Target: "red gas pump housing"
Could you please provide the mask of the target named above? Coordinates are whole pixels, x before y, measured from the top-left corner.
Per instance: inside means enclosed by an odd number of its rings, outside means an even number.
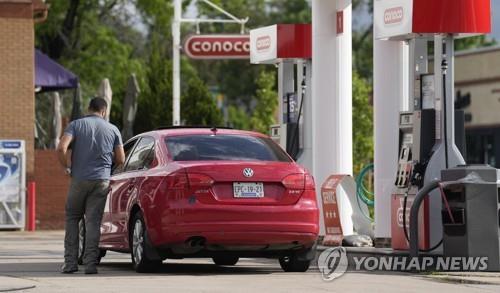
[[[393,194],[391,197],[391,247],[396,250],[409,250],[409,243],[405,234],[404,225],[406,225],[406,230],[409,235],[410,210],[414,200],[415,194],[408,194],[407,197],[406,210],[404,210],[404,194]],[[429,203],[428,198],[426,198],[423,203],[419,211],[419,249],[425,250],[431,248],[430,238]]]
[[[417,0],[413,2],[413,32],[418,33],[452,33],[459,34],[463,33],[480,34],[485,34],[491,32],[491,13],[490,0]]]

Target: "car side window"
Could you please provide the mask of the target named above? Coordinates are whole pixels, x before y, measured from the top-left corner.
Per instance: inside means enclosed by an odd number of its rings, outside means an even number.
[[[117,167],[115,166],[112,167],[112,173],[113,175],[118,174],[124,171],[125,169],[125,167],[136,144],[138,140],[139,139],[134,139],[129,141],[124,144],[125,159],[125,163]]]
[[[125,171],[131,171],[149,168],[154,159],[154,146],[155,142],[154,138],[150,137],[142,137],[135,148],[131,155],[125,168]]]

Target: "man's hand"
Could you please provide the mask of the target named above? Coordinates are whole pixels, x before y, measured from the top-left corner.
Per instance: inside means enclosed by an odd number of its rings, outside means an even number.
[[[68,158],[68,148],[71,143],[73,139],[72,135],[64,134],[61,139],[57,147],[57,152],[59,161],[64,168],[69,168],[70,166]]]

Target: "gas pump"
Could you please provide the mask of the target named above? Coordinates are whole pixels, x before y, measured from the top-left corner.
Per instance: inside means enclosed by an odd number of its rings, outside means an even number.
[[[272,138],[277,142],[299,163],[312,170],[312,111],[310,95],[311,73],[311,58],[312,50],[311,35],[311,24],[279,24],[255,29],[250,31],[250,46],[251,64],[275,64],[278,68],[278,95],[279,103],[278,124],[271,126],[270,133]]]
[[[295,87],[295,92],[288,92],[282,95],[282,102],[281,100],[283,114],[281,118],[281,122],[280,129],[284,136],[284,140],[280,142],[287,152],[289,154],[296,160],[298,160],[303,150],[303,129],[304,125],[302,121],[303,110],[304,108],[304,103],[307,99],[306,95],[307,86],[306,79],[307,65],[304,66],[302,61],[298,61],[296,65],[296,69],[303,65],[302,70],[297,70],[297,74],[294,81]],[[302,76],[300,76],[300,72],[304,72]]]
[[[399,117],[399,153],[395,181],[391,198],[391,243],[393,249],[409,249],[410,209],[418,196],[418,205],[422,204],[421,209],[416,209],[418,222],[412,222],[412,228],[420,235],[417,249],[428,251],[440,248],[443,237],[443,232],[441,216],[442,204],[439,191],[434,191],[422,201],[421,193],[429,183],[435,184],[435,179],[440,179],[442,170],[465,164],[464,160],[455,143],[454,78],[454,38],[490,32],[491,28],[489,0],[472,1],[426,0],[380,0],[374,2],[375,39],[403,42],[407,45],[409,58],[408,75],[404,87],[406,91]],[[434,70],[428,67],[428,42],[434,42]]]

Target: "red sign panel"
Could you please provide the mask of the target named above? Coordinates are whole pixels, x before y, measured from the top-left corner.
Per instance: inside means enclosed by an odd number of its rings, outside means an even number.
[[[184,45],[184,51],[189,58],[196,59],[250,59],[250,40],[249,35],[192,35],[185,40]]]
[[[327,179],[323,184],[321,188],[321,195],[322,199],[323,213],[325,228],[325,236],[322,244],[328,246],[339,246],[342,244],[343,234],[340,220],[340,216],[337,199],[337,187],[341,184],[342,180],[348,175],[330,175]]]
[[[344,19],[343,10],[339,10],[341,11],[337,11],[337,24],[336,26],[337,30],[337,34],[342,34],[344,31]]]

